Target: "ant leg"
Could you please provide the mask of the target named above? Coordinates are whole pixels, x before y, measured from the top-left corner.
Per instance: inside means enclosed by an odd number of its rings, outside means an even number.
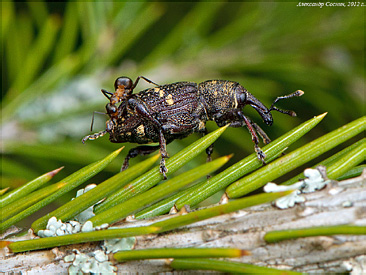
[[[93,114],[92,118],[91,127],[90,131],[93,131],[94,117],[95,113],[100,114],[106,115],[104,114],[107,114],[102,112],[96,111],[94,111]]]
[[[258,159],[262,161],[263,164],[265,164],[264,158],[265,160],[265,155],[264,153],[258,145],[259,144],[259,140],[255,130],[255,127],[253,127],[249,119],[240,111],[236,112],[239,116],[245,123],[252,137],[252,141],[255,143],[254,148],[256,152],[257,156]]]
[[[146,78],[143,76],[138,76],[133,85],[131,89],[132,90],[136,87],[138,83],[141,78],[145,80],[147,82],[156,85],[154,86],[159,86],[159,85],[152,81],[147,78]]]
[[[113,95],[113,93],[106,91],[108,90],[102,89],[101,90],[101,91],[104,95],[106,97],[110,100]]]
[[[154,152],[160,148],[160,146],[139,146],[129,150],[127,155],[125,159],[121,168],[121,171],[123,171],[127,169],[129,165],[129,159],[133,158],[139,155],[144,156]]]

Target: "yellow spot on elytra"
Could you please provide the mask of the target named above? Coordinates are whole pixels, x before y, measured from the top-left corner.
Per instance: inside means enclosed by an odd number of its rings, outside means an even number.
[[[136,127],[136,131],[138,135],[143,136],[145,135],[144,130],[144,126],[141,124],[137,129]]]
[[[166,102],[170,105],[172,105],[174,102],[172,98],[172,96],[170,93],[166,98]]]
[[[162,97],[164,96],[164,91],[162,89],[158,89],[161,90],[159,92],[159,96]]]
[[[199,130],[201,130],[205,129],[205,122],[201,120],[200,119],[199,126]]]

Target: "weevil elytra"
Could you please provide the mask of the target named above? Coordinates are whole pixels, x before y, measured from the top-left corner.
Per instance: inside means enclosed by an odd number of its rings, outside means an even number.
[[[142,144],[158,142],[158,146],[139,146],[130,150],[123,163],[122,170],[128,167],[129,159],[141,155],[147,155],[159,149],[161,154],[160,171],[166,179],[166,171],[165,160],[168,156],[166,149],[166,145],[176,139],[181,139],[195,132],[206,134],[206,121],[213,120],[220,127],[228,124],[232,127],[247,127],[252,137],[257,157],[264,163],[265,155],[259,146],[258,134],[266,145],[271,141],[262,129],[248,117],[243,114],[242,109],[247,105],[252,106],[259,114],[267,125],[272,125],[273,121],[271,111],[276,111],[296,117],[295,111],[282,110],[273,105],[280,100],[300,96],[304,93],[300,90],[288,95],[277,97],[269,109],[237,82],[224,80],[210,80],[198,84],[193,82],[178,82],[170,84],[159,85],[140,75],[134,83],[129,77],[120,77],[116,79],[114,86],[116,92],[112,93],[102,89],[102,93],[110,100],[105,109],[110,119],[106,122],[106,130],[84,137],[82,142],[95,139],[109,133],[111,142],[120,143],[128,142]],[[133,95],[134,89],[141,78],[156,86]],[[208,160],[211,160],[212,144],[206,151]]]

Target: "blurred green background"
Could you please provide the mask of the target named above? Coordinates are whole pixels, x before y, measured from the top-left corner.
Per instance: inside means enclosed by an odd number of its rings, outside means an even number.
[[[142,2],[67,2],[51,3],[30,1],[21,3],[2,2],[1,18],[2,72],[1,167],[2,187],[15,187],[44,173],[62,166],[66,166],[55,179],[59,180],[84,166],[105,156],[123,144],[111,144],[106,136],[82,145],[81,138],[90,133],[90,125],[93,111],[103,111],[107,100],[100,91],[101,87],[111,91],[116,76],[128,76],[133,79],[142,75],[160,84],[182,81],[200,82],[211,79],[225,79],[239,82],[267,106],[278,96],[300,89],[306,92],[303,97],[280,102],[277,107],[295,110],[298,115],[295,119],[279,113],[274,113],[274,126],[267,127],[249,106],[243,110],[274,139],[313,116],[328,112],[324,121],[296,144],[300,146],[365,114],[365,81],[364,59],[365,43],[365,7],[297,7],[298,2],[202,2],[196,3]],[[229,166],[254,151],[248,130],[231,128],[215,144],[214,156],[236,153]],[[92,181],[97,183],[116,173],[119,169],[125,155],[135,144],[125,144],[126,148],[118,159]],[[170,156],[201,136],[195,134],[186,139],[173,142],[167,147]],[[94,133],[104,129],[106,116],[96,115]],[[202,155],[188,165],[187,169],[205,161],[206,156]],[[141,81],[136,91],[152,86]],[[212,130],[218,126],[211,122],[207,129]],[[143,158],[137,158],[131,161],[132,166]]]

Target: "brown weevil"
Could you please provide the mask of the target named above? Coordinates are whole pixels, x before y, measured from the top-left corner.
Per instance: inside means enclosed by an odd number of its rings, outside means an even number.
[[[258,134],[266,145],[271,141],[262,129],[248,117],[243,114],[242,109],[247,105],[252,106],[259,114],[267,125],[272,125],[273,121],[271,111],[276,111],[296,117],[295,111],[282,110],[273,105],[281,99],[301,96],[303,92],[299,90],[289,95],[277,97],[269,109],[237,82],[224,80],[210,80],[198,84],[193,82],[178,82],[170,84],[159,85],[140,75],[134,83],[129,77],[120,77],[116,79],[114,86],[116,92],[112,93],[102,89],[102,93],[110,100],[106,107],[106,111],[110,119],[106,123],[106,130],[82,138],[83,143],[89,139],[93,140],[109,133],[111,142],[118,143],[128,142],[142,144],[158,142],[158,146],[139,146],[130,150],[125,159],[121,170],[128,168],[129,159],[141,155],[147,155],[159,149],[161,154],[160,171],[166,179],[167,169],[165,165],[165,160],[168,156],[166,149],[166,145],[176,139],[181,139],[195,132],[207,134],[206,123],[209,120],[215,121],[218,126],[224,126],[228,124],[232,127],[247,127],[250,133],[258,159],[264,163],[265,155],[259,146]],[[134,89],[141,78],[157,87],[144,90],[136,94],[132,94]],[[208,160],[211,160],[212,144],[206,151]]]

